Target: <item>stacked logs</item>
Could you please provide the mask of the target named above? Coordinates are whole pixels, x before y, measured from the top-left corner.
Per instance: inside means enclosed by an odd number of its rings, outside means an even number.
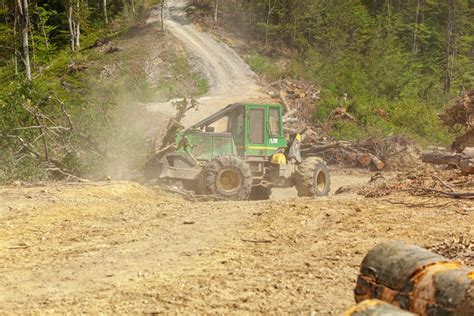
[[[285,79],[270,83],[267,89],[271,98],[278,99],[281,104],[283,104],[287,113],[291,112],[291,116],[295,118],[298,122],[307,123],[313,123],[315,103],[320,100],[320,95],[321,91],[313,85],[307,82],[295,80]]]
[[[270,97],[284,106],[285,112],[283,119],[284,130],[287,135],[300,133],[303,138],[302,149],[301,153],[304,158],[314,156],[322,157],[330,164],[336,164],[354,167],[369,168],[380,170],[384,170],[387,164],[383,161],[391,155],[381,155],[381,153],[360,143],[335,141],[327,137],[327,131],[323,131],[325,126],[318,128],[314,120],[315,116],[315,109],[320,98],[321,91],[309,82],[288,79],[284,79],[271,83],[267,87],[267,91]],[[355,122],[356,118],[349,113],[344,106],[338,106],[328,116],[327,121],[345,120]],[[391,145],[396,143],[393,138],[381,141],[383,147],[392,147]],[[348,97],[344,95],[344,100]]]
[[[340,163],[352,166],[357,166],[363,168],[373,167],[377,170],[383,170],[385,167],[385,163],[378,157],[367,150],[360,148],[355,144],[350,142],[344,141],[327,142],[312,143],[305,139],[303,134],[303,143],[301,147],[301,153],[303,157],[320,156],[324,157],[329,163]]]
[[[358,303],[368,299],[378,299],[422,316],[452,315],[465,316],[474,316],[474,271],[458,262],[454,262],[420,247],[406,244],[402,242],[392,241],[377,246],[367,254],[362,263],[355,291],[355,298]]]

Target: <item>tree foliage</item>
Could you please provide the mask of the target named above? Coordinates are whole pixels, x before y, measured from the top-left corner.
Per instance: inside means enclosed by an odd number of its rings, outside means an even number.
[[[325,97],[319,105],[318,116],[322,119],[339,103],[342,96],[347,95],[349,99],[349,110],[364,122],[371,121],[376,128],[394,125],[385,132],[401,132],[405,130],[431,140],[444,139],[436,119],[436,112],[452,97],[474,88],[474,0],[383,0],[379,1],[369,0],[221,0],[219,4],[219,23],[230,31],[238,31],[261,44],[253,48],[248,61],[256,66],[255,70],[266,69],[264,73],[273,79],[278,79],[278,71],[268,65],[276,64],[271,60],[275,55],[289,59],[289,65],[280,69],[280,76],[290,75],[303,78],[319,85]],[[215,14],[215,0],[196,0],[191,3],[211,16]],[[380,119],[370,113],[377,109],[392,113],[390,122],[385,125],[376,121]],[[430,123],[416,115],[422,114],[435,122]],[[415,116],[407,123],[400,120],[410,118],[410,113]],[[267,63],[261,58],[270,58]],[[257,57],[257,53],[267,57]],[[419,125],[428,123],[428,127]]]
[[[111,37],[127,27],[127,23],[143,12],[144,2],[137,0],[110,0],[107,4],[109,25],[104,22],[102,2],[81,0],[0,0],[0,182],[17,178],[26,179],[39,179],[53,174],[60,177],[85,174],[91,167],[83,165],[85,154],[97,160],[107,158],[107,153],[90,130],[104,128],[104,123],[97,119],[97,113],[104,110],[95,104],[88,104],[79,81],[75,84],[67,81],[75,80],[73,75],[67,80],[71,65],[82,58],[83,53],[80,49],[86,49],[99,38]]]

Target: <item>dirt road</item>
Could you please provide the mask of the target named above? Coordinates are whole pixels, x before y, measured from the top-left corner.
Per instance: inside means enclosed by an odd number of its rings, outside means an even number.
[[[189,112],[184,121],[184,125],[190,125],[222,108],[231,103],[263,99],[267,98],[265,94],[261,92],[256,80],[256,76],[250,68],[234,50],[208,33],[202,32],[187,20],[184,11],[186,1],[180,0],[169,1],[165,21],[165,26],[175,37],[185,45],[192,57],[193,63],[202,72],[206,75],[209,81],[209,91],[206,96],[199,99],[200,109],[196,112]],[[169,101],[164,103],[156,103],[147,105],[149,110],[170,114],[175,113]],[[159,18],[159,10],[151,10],[148,22],[156,22]]]
[[[430,245],[458,235],[474,236],[474,213],[460,211],[472,208],[472,203],[442,199],[433,199],[426,205],[424,199],[398,195],[383,199],[367,199],[357,196],[332,197],[320,199],[287,199],[283,201],[194,203],[131,183],[58,184],[30,187],[0,187],[0,314],[51,313],[153,314],[158,313],[274,313],[293,312],[320,315],[337,315],[353,303],[353,289],[358,267],[365,253],[377,243],[391,239],[399,239],[423,245]],[[395,206],[392,202],[411,202],[420,207]],[[443,207],[429,207],[435,203]],[[349,177],[345,173],[340,179]]]

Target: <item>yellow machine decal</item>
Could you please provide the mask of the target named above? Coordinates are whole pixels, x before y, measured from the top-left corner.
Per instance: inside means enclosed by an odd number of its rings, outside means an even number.
[[[271,159],[272,163],[282,165],[286,165],[287,163],[287,161],[285,155],[282,153],[277,153],[273,155]]]

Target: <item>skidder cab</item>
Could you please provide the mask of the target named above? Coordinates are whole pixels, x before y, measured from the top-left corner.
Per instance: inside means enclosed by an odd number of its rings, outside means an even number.
[[[285,138],[282,120],[283,110],[281,105],[265,104],[239,104],[230,105],[182,132],[177,135],[175,151],[160,158],[158,162],[159,178],[180,181],[186,189],[193,190],[200,194],[215,195],[231,200],[268,199],[272,188],[296,187],[299,196],[311,197],[328,195],[330,188],[330,176],[326,164],[321,158],[313,157],[302,160],[300,153],[301,136],[297,134]]]

